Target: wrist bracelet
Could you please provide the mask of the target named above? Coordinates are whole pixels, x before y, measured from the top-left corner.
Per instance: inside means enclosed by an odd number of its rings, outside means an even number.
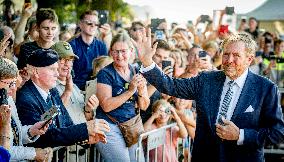
[[[143,97],[143,95],[138,94],[138,97]]]

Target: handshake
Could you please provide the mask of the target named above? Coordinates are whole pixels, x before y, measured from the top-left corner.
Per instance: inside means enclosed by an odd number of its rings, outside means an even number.
[[[94,144],[99,142],[106,143],[107,143],[107,141],[105,133],[110,131],[110,128],[107,122],[108,121],[106,121],[102,119],[94,119],[96,120],[91,120],[87,122],[87,127],[89,136],[89,140],[88,144]]]

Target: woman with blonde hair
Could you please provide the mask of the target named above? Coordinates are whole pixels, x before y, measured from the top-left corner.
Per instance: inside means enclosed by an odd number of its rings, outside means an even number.
[[[137,74],[134,68],[130,65],[129,61],[134,52],[130,38],[125,32],[122,32],[113,37],[110,48],[109,54],[113,58],[113,62],[101,70],[97,75],[97,95],[100,105],[96,112],[96,118],[101,119],[105,119],[110,124],[111,131],[106,134],[108,141],[106,144],[99,143],[95,145],[102,155],[105,161],[127,162],[132,161],[136,161],[135,156],[135,151],[137,147],[137,143],[128,147],[124,139],[124,136],[117,123],[124,123],[132,119],[140,116],[140,114],[135,114],[138,109],[146,110],[150,102],[147,90],[146,81],[141,74]],[[141,127],[143,130],[142,120],[141,122]]]

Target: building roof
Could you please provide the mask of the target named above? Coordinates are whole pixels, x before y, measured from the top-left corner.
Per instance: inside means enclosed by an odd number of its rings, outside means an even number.
[[[254,17],[258,19],[259,20],[284,20],[284,0],[268,0],[259,7],[252,11],[245,14],[243,14],[247,16],[248,17]]]

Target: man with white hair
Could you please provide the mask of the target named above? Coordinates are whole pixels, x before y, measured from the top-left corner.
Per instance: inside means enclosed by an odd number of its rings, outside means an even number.
[[[32,146],[45,147],[68,146],[76,143],[81,144],[93,144],[100,141],[106,143],[106,138],[105,133],[110,130],[107,122],[103,120],[91,120],[80,124],[74,125],[66,109],[63,104],[59,94],[55,87],[58,75],[58,54],[52,50],[39,49],[33,52],[27,59],[27,67],[31,77],[31,79],[24,84],[22,88],[18,91],[16,104],[18,109],[19,117],[23,124],[32,124],[41,120],[41,115],[48,111],[53,107],[57,107],[58,115],[52,119],[52,123],[46,133],[39,138]]]

